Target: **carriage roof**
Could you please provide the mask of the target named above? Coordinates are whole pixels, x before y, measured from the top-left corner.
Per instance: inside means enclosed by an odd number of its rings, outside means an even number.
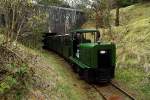
[[[99,30],[95,29],[79,29],[71,31],[71,33],[84,33],[95,32],[99,32]]]

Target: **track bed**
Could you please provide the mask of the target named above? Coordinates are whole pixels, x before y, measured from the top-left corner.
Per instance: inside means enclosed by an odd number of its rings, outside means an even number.
[[[93,86],[96,90],[103,98],[105,100],[136,100],[135,97],[134,97],[129,93],[124,90],[116,85],[114,82],[111,82],[106,84],[100,85],[93,85]]]

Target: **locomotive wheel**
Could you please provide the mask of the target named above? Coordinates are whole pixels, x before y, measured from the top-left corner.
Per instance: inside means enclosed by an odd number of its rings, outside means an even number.
[[[81,79],[84,79],[83,75],[84,71],[82,68],[79,68],[79,72],[78,73]]]
[[[73,71],[76,73],[77,73],[77,66],[74,64],[72,64]]]
[[[77,69],[77,73],[80,73],[81,70],[78,66]]]
[[[84,70],[84,72],[83,76],[85,81],[89,83],[92,83],[93,81],[92,76],[90,74],[89,70]]]

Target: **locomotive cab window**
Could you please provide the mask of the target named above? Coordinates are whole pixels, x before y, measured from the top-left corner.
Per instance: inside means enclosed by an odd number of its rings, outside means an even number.
[[[77,43],[94,43],[98,41],[100,37],[99,33],[100,34],[99,32],[84,32],[82,33],[78,32],[74,34],[73,37],[74,41],[75,39],[79,42]]]
[[[79,47],[81,43],[95,43],[99,40],[100,36],[100,32],[97,30],[85,30],[79,29],[81,30],[77,30],[73,32],[72,33],[73,47],[73,53],[74,57],[80,58],[79,57],[80,49],[79,51],[80,48]]]
[[[83,43],[95,43],[96,41],[96,33],[94,32],[91,32],[87,33],[83,33],[84,38]]]

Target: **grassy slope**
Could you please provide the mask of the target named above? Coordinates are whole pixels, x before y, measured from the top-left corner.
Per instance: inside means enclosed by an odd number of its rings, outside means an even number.
[[[54,91],[55,94],[53,96],[59,95],[59,93],[62,93],[63,97],[59,97],[58,99],[67,100],[92,100],[94,98],[95,100],[99,100],[100,98],[96,92],[93,92],[92,94],[93,89],[89,89],[87,92],[85,88],[87,87],[87,88],[90,86],[83,81],[79,80],[78,81],[79,77],[75,75],[72,71],[70,67],[71,67],[65,60],[59,57],[53,53],[49,52],[46,52],[42,55],[44,55],[44,57],[48,60],[49,64],[53,67],[56,74],[58,74],[59,81],[56,84],[57,91]]]
[[[121,26],[119,27],[114,27],[113,30],[115,35],[116,35],[118,50],[118,63],[117,61],[118,67],[124,67],[122,68],[118,68],[117,73],[117,78],[127,84],[128,86],[137,91],[141,94],[139,99],[146,99],[150,98],[150,74],[149,65],[150,61],[149,57],[150,57],[150,15],[150,4],[135,4],[137,5],[133,5],[126,8],[122,8],[121,11]]]
[[[25,58],[30,59],[29,64],[29,66],[33,69],[34,75],[32,81],[33,79],[32,85],[30,88],[29,92],[27,95],[23,94],[20,96],[24,99],[31,100],[39,100],[37,99],[44,100],[102,100],[102,98],[90,85],[86,83],[82,80],[80,80],[79,76],[72,71],[71,67],[65,60],[54,53],[46,51],[42,51],[36,50],[31,49],[20,44],[18,44],[18,50],[22,52],[17,52],[21,57]],[[4,36],[0,34],[0,44],[2,43],[1,38],[5,37]],[[18,96],[17,96],[18,98],[20,97]],[[29,58],[27,57],[30,56]]]
[[[28,48],[23,47],[21,48],[24,48],[24,51],[29,52],[34,56],[37,56],[36,59],[31,65],[33,67],[35,74],[35,82],[33,83],[33,87],[31,90],[31,92],[27,97],[33,100],[37,100],[37,98],[44,98],[40,100],[46,100],[44,99],[51,100],[93,100],[101,100],[101,98],[97,92],[89,85],[82,80],[80,80],[78,76],[73,72],[72,71],[69,64],[62,58],[55,54],[51,52],[45,51],[35,51]]]
[[[113,26],[113,34],[115,38],[115,41],[117,45],[117,61],[116,78],[126,84],[132,89],[136,90],[140,94],[138,98],[139,98],[139,100],[143,99],[145,100],[149,100],[150,96],[150,3],[146,3],[148,4],[138,4],[130,6],[125,8],[121,8],[120,13],[120,22],[122,24],[118,27]],[[95,26],[92,22],[93,21],[89,21],[82,27],[91,27],[91,28]],[[106,33],[104,34],[103,35],[103,40],[109,41],[108,40],[108,34]],[[115,17],[115,10],[113,10],[112,13],[112,19],[116,18]]]
[[[86,81],[80,80],[79,76],[72,71],[71,67],[65,60],[54,53],[46,51],[42,51],[36,50],[31,49],[20,44],[18,44],[18,48],[17,49],[21,52],[17,52],[23,59],[25,58],[30,59],[29,63],[28,63],[31,68],[33,69],[34,75],[32,79],[32,84],[33,85],[29,86],[29,93],[25,94],[22,94],[18,96],[16,95],[17,98],[22,98],[26,100],[70,100],[102,100],[102,97],[88,84],[84,82]],[[0,34],[0,38],[3,38],[3,35]],[[11,97],[7,97],[11,100],[13,98]],[[10,92],[12,91],[11,89]],[[1,40],[0,42],[1,44]]]

